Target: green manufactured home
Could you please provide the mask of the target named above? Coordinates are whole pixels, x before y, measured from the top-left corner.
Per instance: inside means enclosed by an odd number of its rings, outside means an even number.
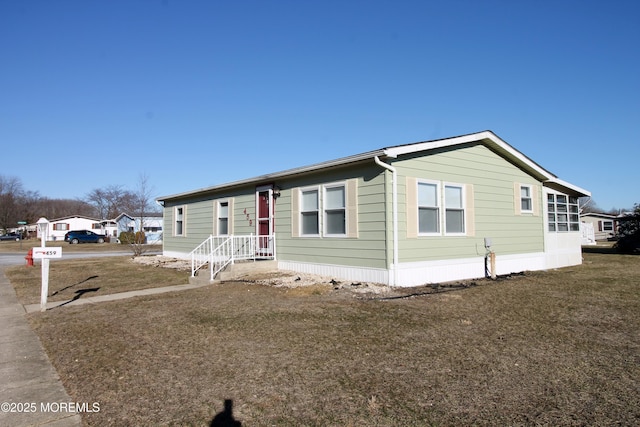
[[[164,230],[163,251],[165,255],[192,260],[194,271],[202,264],[209,263],[212,274],[239,256],[276,259],[279,269],[324,275],[344,280],[377,282],[395,286],[412,286],[485,276],[492,265],[490,273],[497,274],[562,267],[581,263],[581,240],[578,197],[591,195],[588,191],[563,181],[515,149],[489,130],[462,136],[390,147],[313,165],[159,198],[164,208]]]

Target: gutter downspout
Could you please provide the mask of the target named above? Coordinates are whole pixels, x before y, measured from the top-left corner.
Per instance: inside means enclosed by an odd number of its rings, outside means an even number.
[[[393,261],[390,269],[393,270],[392,276],[389,285],[392,286],[397,286],[397,269],[399,257],[398,250],[398,201],[397,178],[397,170],[388,164],[381,161],[377,155],[374,158],[375,163],[384,168],[392,172],[392,195],[393,239]]]

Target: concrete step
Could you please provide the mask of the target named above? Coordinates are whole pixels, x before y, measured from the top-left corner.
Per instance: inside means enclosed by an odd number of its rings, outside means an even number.
[[[264,272],[277,270],[277,261],[273,260],[252,260],[250,261],[237,261],[233,264],[230,264],[214,278],[214,280],[225,281],[229,281],[246,274]],[[209,268],[198,270],[196,277],[189,277],[189,284],[195,285],[209,283]]]
[[[195,285],[206,284],[210,283],[209,278],[209,273],[210,275],[209,269],[201,269],[195,274],[197,275],[193,277],[189,277],[189,284],[191,285]]]
[[[227,281],[232,280],[244,274],[253,273],[264,272],[277,270],[277,261],[273,260],[256,260],[254,261],[238,261],[233,264],[228,265],[224,270],[220,272],[216,278],[218,280],[223,280]]]

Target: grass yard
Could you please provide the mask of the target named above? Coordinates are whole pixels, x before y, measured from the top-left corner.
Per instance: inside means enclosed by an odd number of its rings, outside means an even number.
[[[63,302],[87,296],[96,296],[156,287],[187,284],[190,276],[190,271],[160,268],[148,266],[133,262],[131,254],[112,257],[60,260],[51,260],[50,265],[48,302]],[[22,304],[34,304],[40,302],[41,282],[42,278],[39,260],[35,267],[16,266],[10,268],[6,272]]]
[[[640,425],[640,257],[586,252],[584,265],[553,271],[531,273],[497,281],[481,280],[456,288],[404,290],[418,295],[402,298],[354,293],[327,285],[290,289],[248,283],[228,282],[194,290],[31,314],[30,319],[74,402],[99,402],[101,411],[82,415],[87,426],[189,425],[196,426],[216,425],[213,417],[222,412],[225,400],[233,405],[233,418],[246,426],[329,426],[520,425],[613,426]],[[130,274],[125,268],[109,273],[124,282]]]

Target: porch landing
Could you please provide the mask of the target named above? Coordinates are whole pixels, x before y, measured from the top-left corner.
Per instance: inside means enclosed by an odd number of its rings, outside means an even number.
[[[189,277],[189,284],[200,284],[213,283],[223,281],[231,281],[243,275],[250,273],[257,273],[274,271],[278,271],[278,263],[274,260],[259,260],[237,261],[235,263],[227,265],[223,271],[219,272],[215,279],[212,281],[209,280],[209,269],[203,269],[199,270],[197,275],[193,277]]]

